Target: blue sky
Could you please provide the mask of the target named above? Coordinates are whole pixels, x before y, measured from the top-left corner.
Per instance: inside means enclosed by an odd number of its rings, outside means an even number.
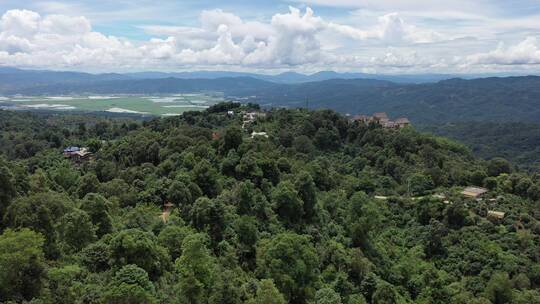
[[[0,64],[28,68],[109,72],[153,70],[172,71],[195,70],[230,70],[275,73],[285,71],[313,72],[321,70],[356,71],[375,73],[538,73],[540,69],[540,0],[509,0],[505,1],[467,0],[440,1],[430,0],[293,0],[286,1],[252,0],[215,1],[207,0],[170,1],[130,0],[86,0],[26,1],[2,0],[0,6]]]

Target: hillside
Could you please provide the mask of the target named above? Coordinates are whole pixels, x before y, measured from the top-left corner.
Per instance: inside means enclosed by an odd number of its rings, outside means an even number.
[[[403,85],[362,80],[332,80],[320,82],[294,85],[283,85],[278,88],[258,90],[256,101],[266,105],[296,107],[304,107],[307,99],[311,108],[330,108],[340,112],[354,114],[358,113],[369,114],[376,112],[384,111],[393,116],[406,116],[416,123],[433,123],[463,121],[494,121],[535,122],[540,121],[540,77],[530,76],[528,77],[491,78],[469,80],[453,79],[431,84]]]
[[[540,124],[528,123],[504,123],[486,122],[482,123],[476,122],[466,122],[462,123],[453,123],[421,126],[422,130],[432,132],[438,135],[455,139],[460,141],[470,146],[473,152],[480,157],[487,159],[498,157],[502,157],[512,161],[516,165],[525,170],[540,171]]]
[[[540,269],[537,262],[540,249],[540,177],[512,171],[512,165],[503,159],[477,160],[462,144],[409,129],[391,130],[352,122],[334,111],[276,110],[257,114],[252,123],[243,124],[242,111],[260,111],[255,107],[221,103],[203,112],[186,112],[182,116],[144,121],[73,115],[39,115],[0,111],[0,217],[0,302],[65,303],[348,303],[537,303],[540,299]],[[82,162],[62,156],[63,149],[70,146],[87,147],[94,154]],[[468,185],[486,186],[489,191],[481,201],[466,197],[459,192]]]

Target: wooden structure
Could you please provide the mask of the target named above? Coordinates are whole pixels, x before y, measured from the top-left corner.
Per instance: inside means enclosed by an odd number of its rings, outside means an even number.
[[[488,190],[484,188],[471,186],[464,189],[464,190],[460,193],[466,197],[477,199],[481,197],[483,195],[488,192]]]
[[[505,213],[504,212],[489,210],[487,214],[487,216],[489,219],[500,220],[504,219],[505,215]]]
[[[267,138],[269,137],[266,132],[252,132],[251,137],[253,139],[257,137],[263,137]]]
[[[163,205],[163,211],[161,215],[160,216],[161,220],[165,223],[167,223],[169,219],[171,211],[174,206],[172,203],[168,202]]]
[[[410,125],[410,121],[406,118],[402,117],[404,118],[399,118],[395,120],[395,126],[398,128],[404,128]]]
[[[82,148],[73,146],[65,149],[64,148],[63,154],[65,158],[68,158],[76,162],[81,162],[89,159],[92,155],[91,151],[90,153],[87,148]]]

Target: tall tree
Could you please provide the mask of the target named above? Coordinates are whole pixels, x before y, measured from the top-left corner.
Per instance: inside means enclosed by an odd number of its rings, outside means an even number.
[[[44,254],[42,249],[44,242],[43,236],[29,229],[24,228],[18,231],[7,229],[0,237],[0,301],[14,301],[21,302],[24,300],[29,300],[38,295],[41,289],[45,271]]]
[[[215,280],[216,272],[215,274],[216,266],[215,261],[209,252],[206,246],[206,236],[203,234],[193,234],[186,237],[182,245],[182,256],[176,261],[176,270],[179,276],[178,293],[177,299],[179,303],[194,304],[202,304],[207,302],[210,292]]]
[[[289,303],[305,303],[312,299],[315,293],[315,289],[318,282],[318,254],[308,238],[309,237],[290,233],[283,233],[275,236],[270,239],[261,242],[257,249],[257,273],[260,277],[273,279],[277,287],[283,294]]]

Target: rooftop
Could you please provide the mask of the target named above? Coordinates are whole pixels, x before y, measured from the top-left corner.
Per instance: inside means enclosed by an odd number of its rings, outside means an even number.
[[[473,197],[477,197],[483,194],[488,192],[488,189],[483,188],[479,187],[471,186],[466,188],[461,192],[461,193],[466,196]]]

